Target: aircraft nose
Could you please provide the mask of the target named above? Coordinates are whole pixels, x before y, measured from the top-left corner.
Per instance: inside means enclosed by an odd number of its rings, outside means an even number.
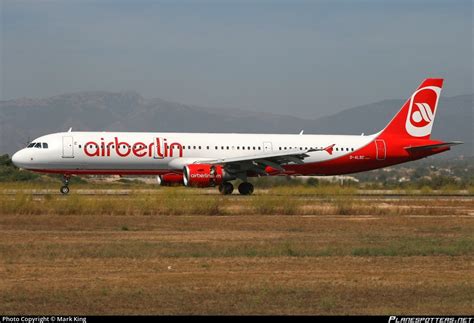
[[[26,158],[25,154],[23,150],[21,150],[17,152],[11,158],[14,165],[20,168],[24,166],[26,162]]]

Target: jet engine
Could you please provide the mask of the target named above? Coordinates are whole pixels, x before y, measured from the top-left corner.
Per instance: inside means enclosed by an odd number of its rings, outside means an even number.
[[[208,187],[212,187],[220,184],[226,181],[235,179],[235,176],[232,176],[225,171],[222,166],[205,164],[191,164],[184,167],[183,172],[183,181],[185,186]]]
[[[159,185],[164,186],[168,186],[183,185],[183,176],[182,174],[172,173],[168,173],[166,174],[157,176],[157,181]]]

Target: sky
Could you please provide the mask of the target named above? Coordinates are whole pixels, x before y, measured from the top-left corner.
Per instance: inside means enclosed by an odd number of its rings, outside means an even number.
[[[136,91],[146,98],[159,98],[188,104],[226,109],[241,109],[293,115],[301,117],[316,117],[332,114],[348,108],[381,100],[407,98],[425,77],[445,77],[444,96],[473,93],[473,9],[471,0],[391,0],[263,1],[233,1],[175,0],[171,1],[131,0],[0,0],[0,100],[28,97],[35,98],[80,91]]]

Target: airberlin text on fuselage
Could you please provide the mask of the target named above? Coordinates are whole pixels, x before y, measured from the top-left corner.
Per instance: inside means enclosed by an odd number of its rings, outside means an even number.
[[[140,158],[145,157],[155,157],[159,158],[172,157],[183,157],[183,146],[179,143],[175,142],[168,144],[166,138],[156,138],[156,140],[150,143],[138,142],[131,144],[125,141],[120,141],[118,137],[114,137],[114,140],[106,143],[102,137],[99,143],[92,141],[87,142],[84,146],[84,153],[90,157],[110,157],[112,153],[120,157],[126,157],[130,155],[133,155]],[[177,152],[179,156],[174,156]]]

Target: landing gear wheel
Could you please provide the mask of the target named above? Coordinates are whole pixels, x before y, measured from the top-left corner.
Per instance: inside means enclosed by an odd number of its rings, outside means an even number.
[[[253,193],[254,189],[253,185],[252,184],[247,182],[244,182],[240,184],[238,188],[240,194],[243,195],[250,195]]]
[[[225,183],[220,184],[218,188],[220,193],[224,195],[227,195],[232,194],[234,188],[232,184],[228,182],[223,182]]]
[[[65,195],[67,195],[69,193],[69,189],[68,186],[63,186],[60,188],[60,192]]]
[[[63,195],[67,195],[69,192],[68,183],[69,185],[70,175],[68,174],[64,174],[62,179],[63,185],[60,189],[60,191]]]

